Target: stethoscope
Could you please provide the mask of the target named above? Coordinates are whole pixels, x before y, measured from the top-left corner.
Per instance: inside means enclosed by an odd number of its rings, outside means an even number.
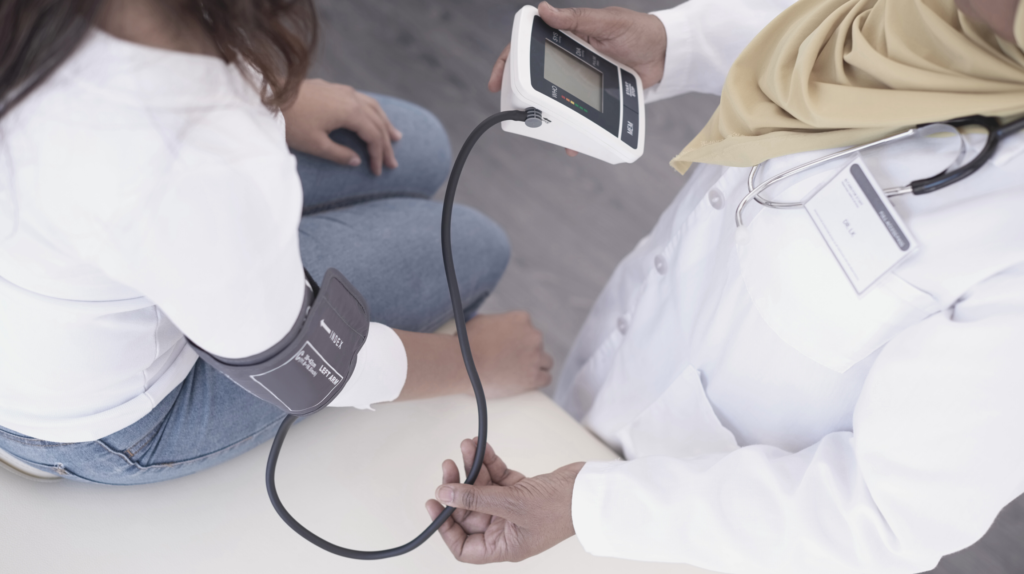
[[[914,181],[904,186],[883,189],[887,198],[907,194],[922,195],[936,191],[966,178],[982,167],[994,154],[1001,140],[1024,128],[1024,117],[1001,127],[997,118],[985,116],[971,116],[938,123],[924,124],[883,139],[839,151],[797,166],[772,177],[757,185],[756,178],[764,163],[752,166],[747,182],[748,192],[740,201],[735,212],[736,227],[743,227],[742,210],[752,200],[766,207],[778,209],[789,209],[803,207],[806,202],[779,202],[766,199],[760,196],[768,187],[786,178],[811,169],[825,163],[872,148],[917,136],[933,136],[945,133],[960,137],[960,149],[957,158],[951,165],[955,166],[961,162],[967,150],[966,143],[957,128],[975,125],[984,128],[988,135],[985,146],[971,161],[955,169],[949,169],[933,177]]]

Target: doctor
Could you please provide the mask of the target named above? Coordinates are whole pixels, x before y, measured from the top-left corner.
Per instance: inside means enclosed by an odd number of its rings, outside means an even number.
[[[843,230],[820,223],[816,209],[852,209],[854,172],[883,189],[940,173],[956,160],[961,137],[921,138],[885,145],[782,180],[762,193],[765,200],[796,202],[815,195],[814,209],[767,209],[750,200],[737,226],[736,208],[747,194],[751,166],[763,163],[753,184],[837,150],[881,139],[915,125],[977,114],[998,117],[1003,125],[1024,113],[1024,9],[1013,0],[786,0],[696,0],[649,16],[622,9],[561,11],[542,3],[540,15],[553,27],[573,31],[598,49],[639,70],[651,101],[690,91],[722,93],[721,106],[700,135],[672,162],[688,179],[673,203],[610,278],[574,344],[556,389],[557,401],[626,460],[574,464],[531,479],[513,471],[489,448],[486,471],[476,486],[459,485],[456,464],[444,462],[444,479],[427,511],[436,516],[444,503],[461,509],[440,530],[455,557],[466,562],[518,561],[545,550],[574,534],[592,554],[648,561],[681,562],[727,573],[911,573],[932,569],[941,557],[978,541],[1003,507],[1024,491],[1024,188],[1024,134],[1008,135],[980,171],[933,194],[893,196],[891,224],[911,246],[892,267],[885,261],[897,232],[867,233],[868,249],[832,252],[829,236]],[[968,160],[985,140],[984,134],[965,134]],[[462,452],[471,460],[473,442],[465,441]],[[501,81],[499,60],[490,87]]]

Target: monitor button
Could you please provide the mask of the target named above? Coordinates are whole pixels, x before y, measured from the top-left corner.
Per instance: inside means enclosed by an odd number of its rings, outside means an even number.
[[[631,147],[635,149],[637,148],[640,135],[639,115],[638,112],[627,107],[623,107],[623,114],[621,136],[621,140]]]
[[[624,107],[629,108],[636,112],[639,112],[639,104],[637,90],[637,83],[634,76],[625,70],[621,70],[622,80],[622,95]]]

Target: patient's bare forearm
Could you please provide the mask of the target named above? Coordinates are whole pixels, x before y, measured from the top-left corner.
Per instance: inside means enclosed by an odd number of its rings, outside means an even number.
[[[455,337],[447,335],[419,333],[395,330],[405,347],[408,361],[408,368],[406,381],[397,401],[420,399],[470,391],[469,380],[464,368],[458,342]]]

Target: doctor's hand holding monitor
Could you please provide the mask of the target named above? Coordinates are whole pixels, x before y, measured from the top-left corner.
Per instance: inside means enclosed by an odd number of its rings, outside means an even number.
[[[621,8],[611,8],[603,10],[578,9],[572,8],[558,11],[545,1],[538,6],[539,14],[545,23],[556,29],[575,33],[601,54],[624,64],[637,73],[643,86],[656,85],[661,79],[664,67],[665,47],[665,29],[656,17]],[[489,91],[498,92],[502,90],[503,80],[512,44],[504,49],[493,67],[488,84]],[[568,155],[575,156],[577,151],[566,148]]]
[[[542,2],[539,17],[646,75],[647,102],[693,91],[721,94],[721,104],[707,125],[671,162],[688,180],[657,224],[616,269],[581,330],[554,390],[558,403],[624,457],[622,461],[576,463],[533,478],[516,473],[489,447],[476,485],[458,484],[458,466],[448,460],[428,513],[437,517],[445,504],[459,509],[439,530],[455,557],[466,562],[520,561],[575,535],[592,554],[648,561],[680,562],[729,573],[913,573],[933,569],[941,557],[977,542],[1004,506],[1024,492],[1024,361],[1017,347],[1024,336],[1024,113],[1024,8],[1018,0],[695,0],[649,16],[620,9],[556,9]],[[497,90],[505,57],[503,53],[488,84]],[[464,463],[472,463],[473,441],[463,443]]]

